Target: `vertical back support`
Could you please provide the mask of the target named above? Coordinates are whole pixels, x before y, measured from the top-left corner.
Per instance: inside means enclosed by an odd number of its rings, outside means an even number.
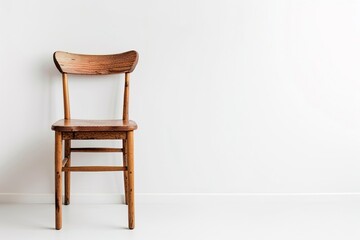
[[[69,119],[71,118],[70,113],[69,91],[68,88],[68,78],[66,73],[63,73],[62,76],[63,93],[64,111],[64,119]],[[129,118],[129,91],[130,77],[130,73],[125,73],[124,93],[123,108],[123,120],[128,122]]]
[[[123,120],[128,122],[129,118],[128,108],[129,106],[129,85],[130,73],[126,72],[125,75],[124,91],[123,110]],[[128,182],[129,176],[128,171],[124,171],[124,181],[125,199],[125,203],[129,205],[129,187]],[[127,154],[128,152],[128,144],[126,139],[125,139],[121,142],[123,142],[123,164],[124,166],[128,166]]]
[[[70,108],[69,97],[68,82],[67,73],[62,73],[63,94],[64,108],[64,119],[70,119]],[[65,200],[64,202],[66,206],[70,203],[70,183],[71,173],[69,172],[65,172],[64,184],[65,186]],[[67,158],[68,159],[65,166],[70,168],[71,164],[71,140],[65,140],[65,158]]]
[[[70,110],[69,99],[68,82],[67,74],[66,73],[62,73],[62,77],[63,91],[64,111],[64,119],[70,119]]]
[[[128,107],[129,103],[129,87],[130,73],[125,73],[125,77],[124,92],[123,110],[123,119],[124,121],[128,121],[129,119]]]

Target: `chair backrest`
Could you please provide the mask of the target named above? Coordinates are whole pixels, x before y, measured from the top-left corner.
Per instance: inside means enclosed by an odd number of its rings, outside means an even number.
[[[53,54],[54,62],[58,70],[62,73],[64,108],[64,119],[70,119],[70,107],[69,100],[68,81],[67,74],[90,75],[95,75],[116,74],[125,73],[124,99],[123,108],[123,120],[129,120],[128,114],[129,100],[129,86],[130,74],[136,67],[138,59],[138,53],[135,51],[130,51],[118,54],[108,55],[92,55],[76,54],[58,51]]]

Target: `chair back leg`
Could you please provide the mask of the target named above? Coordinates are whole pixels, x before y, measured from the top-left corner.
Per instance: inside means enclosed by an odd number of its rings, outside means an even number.
[[[128,171],[124,171],[123,173],[124,179],[124,187],[125,201],[126,206],[128,203]],[[123,141],[123,166],[127,166],[127,142],[125,138]]]

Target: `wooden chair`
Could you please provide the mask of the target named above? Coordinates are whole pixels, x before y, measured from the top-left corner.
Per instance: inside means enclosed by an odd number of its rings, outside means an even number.
[[[138,59],[138,54],[135,50],[119,54],[109,55],[85,55],[62,52],[55,52],[53,56],[54,61],[57,68],[62,74],[64,109],[64,118],[53,124],[51,129],[55,131],[55,210],[56,230],[62,229],[62,172],[65,173],[64,183],[65,187],[65,196],[64,205],[70,204],[70,173],[78,171],[124,171],[124,176],[125,202],[128,206],[128,225],[129,229],[133,229],[135,225],[134,218],[134,148],[133,131],[137,129],[137,124],[133,121],[129,120],[128,107],[129,109],[129,86],[130,74],[136,66]],[[83,120],[71,119],[70,115],[70,111],[68,87],[68,74],[93,75],[116,74],[125,73],[125,79],[123,113],[123,119],[119,120]],[[122,152],[123,158],[123,166],[71,166],[71,152]],[[109,139],[122,141],[122,148],[71,148],[71,140],[91,140],[104,140]],[[63,139],[65,144],[64,149],[64,159],[63,156]]]

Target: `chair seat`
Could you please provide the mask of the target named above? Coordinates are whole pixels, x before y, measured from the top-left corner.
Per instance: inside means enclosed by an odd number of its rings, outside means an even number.
[[[131,131],[137,129],[137,125],[134,121],[128,120],[130,121],[118,120],[89,120],[71,119],[69,120],[63,119],[56,121],[52,126],[51,129],[55,131],[66,132],[92,131]]]

